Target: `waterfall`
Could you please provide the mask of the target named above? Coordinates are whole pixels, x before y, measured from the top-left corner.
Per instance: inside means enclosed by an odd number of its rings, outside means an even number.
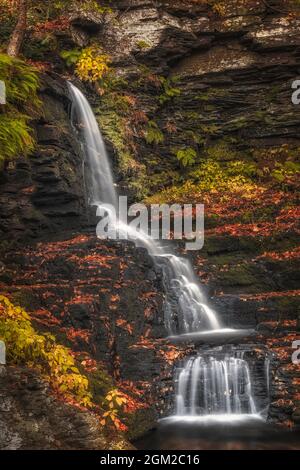
[[[211,330],[221,330],[221,325],[216,314],[208,305],[199,283],[188,260],[176,256],[153,239],[147,234],[141,231],[136,231],[119,220],[116,227],[120,234],[126,234],[139,246],[145,247],[154,260],[154,262],[162,268],[163,278],[166,295],[165,302],[165,325],[170,335],[186,334],[195,332]],[[108,157],[100,130],[93,112],[85,96],[73,84],[69,83],[69,87],[73,103],[72,116],[73,123],[79,134],[84,150],[90,175],[90,205],[99,207],[103,204],[110,204],[116,208],[118,205],[118,201]]]
[[[174,417],[181,419],[216,417],[228,420],[246,416],[257,416],[256,408],[252,394],[251,376],[247,362],[242,357],[235,354],[227,354],[222,358],[211,356],[199,356],[188,359],[182,368],[177,368],[176,377],[176,411]],[[128,238],[133,240],[136,245],[146,248],[156,265],[161,267],[165,292],[165,303],[164,307],[165,323],[168,333],[177,337],[199,332],[212,332],[216,333],[234,331],[222,328],[216,313],[208,306],[205,296],[195,275],[191,264],[187,260],[177,256],[158,242],[142,231],[138,231],[118,220],[115,227],[120,234],[127,234]],[[87,100],[78,88],[69,83],[69,88],[73,103],[72,110],[72,122],[79,135],[79,139],[82,144],[89,174],[89,204],[101,208],[106,203],[118,208],[118,198],[106,149],[94,114]]]
[[[195,418],[212,419],[212,418],[229,420],[249,416],[257,417],[258,414],[252,392],[252,387],[250,370],[247,361],[243,359],[241,353],[233,353],[231,354],[225,354],[222,358],[209,355],[205,356],[198,356],[188,359],[183,365],[183,367],[178,369],[175,381],[176,389],[176,404],[175,417],[183,420],[187,420]]]
[[[84,152],[88,159],[88,165],[90,169],[90,176],[91,180],[89,189],[90,205],[96,206],[104,202],[117,206],[117,196],[107,153],[103,139],[97,122],[94,114],[87,100],[80,90],[69,82],[69,87],[73,103],[72,114],[72,120],[75,124],[78,131],[83,137],[80,142],[83,142]]]

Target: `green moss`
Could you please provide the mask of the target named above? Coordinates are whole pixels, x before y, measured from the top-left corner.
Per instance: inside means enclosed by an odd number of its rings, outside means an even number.
[[[225,89],[210,88],[208,91],[204,92],[201,93],[195,96],[195,100],[197,100],[201,102],[208,102],[212,101],[212,102],[216,101],[216,100],[228,95],[229,94],[227,90]]]
[[[239,286],[243,287],[256,285],[259,281],[259,278],[256,277],[247,266],[242,266],[230,268],[229,270],[218,274],[218,278],[220,283],[224,286],[228,286],[230,287],[235,286]]]
[[[209,264],[212,265],[219,267],[226,265],[234,265],[242,263],[250,258],[249,257],[247,253],[236,251],[233,252],[231,254],[231,252],[223,254],[222,253],[217,255],[218,256],[210,256],[209,259]]]
[[[86,12],[105,14],[103,13],[108,13],[112,12],[112,9],[108,6],[103,6],[100,4],[95,0],[87,0],[81,1],[75,0],[74,10],[76,6],[82,10],[83,11],[88,11]],[[55,3],[59,5],[60,1]]]
[[[27,58],[36,61],[44,61],[46,56],[51,53],[57,49],[57,41],[54,36],[50,35],[45,37],[46,38],[40,39],[30,38],[30,40],[25,41],[22,51],[23,55]]]
[[[138,198],[144,198],[147,192],[145,187],[146,175],[146,169],[144,165],[137,160],[132,139],[128,134],[128,121],[131,110],[129,104],[124,95],[120,92],[108,89],[101,100],[101,106],[96,111],[99,125],[103,133],[113,146],[117,155],[118,169],[126,179],[129,189],[133,191]],[[123,89],[125,84],[115,79],[114,84],[109,85],[115,89]]]
[[[197,190],[206,191],[237,188],[240,186],[251,183],[252,179],[256,174],[256,169],[255,165],[240,160],[236,161],[231,161],[223,165],[210,158],[199,165],[199,167],[191,172],[190,175],[197,184]]]
[[[223,140],[220,140],[212,146],[209,146],[206,150],[206,154],[208,158],[218,161],[223,161],[240,160],[244,157],[242,155],[230,146],[229,146],[227,142]]]
[[[151,47],[150,44],[143,40],[141,40],[137,42],[137,47],[141,49],[147,49]]]
[[[230,120],[228,123],[224,128],[225,131],[226,129],[226,132],[231,132],[239,130],[244,128],[248,126],[249,122],[249,118],[248,120],[245,116],[243,116]]]
[[[232,254],[234,253],[239,255],[244,252],[249,258],[249,252],[256,253],[261,251],[259,250],[264,250],[266,248],[262,245],[262,241],[257,239],[253,237],[242,237],[238,238],[225,235],[225,236],[205,236],[204,252],[210,256],[214,256],[227,255],[228,253]]]
[[[187,121],[198,123],[201,118],[203,118],[203,116],[199,113],[195,111],[187,111],[183,110],[180,114],[182,116],[183,120],[189,120]],[[179,115],[178,117],[180,117]]]
[[[133,441],[143,436],[148,432],[152,430],[156,425],[157,421],[157,417],[154,412],[152,408],[144,409],[138,410],[134,413],[124,415],[123,418],[124,421],[128,427],[128,432],[126,437],[131,441]]]
[[[147,167],[147,176],[137,182],[137,186],[142,199],[146,198],[148,196],[153,192],[160,191],[164,189],[166,185],[166,181],[169,183],[174,184],[178,183],[182,180],[182,176],[179,171],[173,170],[166,170],[160,171],[160,167],[158,166],[159,162],[151,162],[151,168]],[[142,185],[142,188],[139,188],[139,185]]]
[[[204,135],[213,136],[218,135],[219,131],[220,131],[220,127],[218,126],[214,123],[210,124],[206,124],[206,125],[202,124],[200,125],[200,129]]]

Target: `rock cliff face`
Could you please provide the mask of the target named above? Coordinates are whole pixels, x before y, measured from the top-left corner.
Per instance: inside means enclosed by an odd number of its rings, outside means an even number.
[[[108,145],[120,188],[134,199],[152,195],[168,186],[182,183],[189,176],[176,157],[177,149],[192,148],[204,159],[232,161],[239,159],[256,164],[262,170],[272,154],[293,156],[299,152],[299,109],[291,104],[291,84],[300,72],[300,49],[299,20],[293,7],[282,1],[243,0],[220,2],[118,0],[113,13],[101,17],[75,12],[70,17],[71,25],[66,41],[82,47],[96,41],[110,54],[118,76],[117,88],[100,98],[90,86],[85,89],[97,115]],[[45,111],[35,122],[38,144],[36,152],[26,160],[20,159],[1,175],[0,217],[2,246],[1,291],[28,309],[38,329],[53,332],[81,358],[96,361],[97,367],[130,392],[138,404],[138,411],[124,418],[129,427],[131,439],[155,426],[155,419],[171,405],[173,363],[184,355],[182,348],[166,343],[162,314],[163,293],[160,275],[147,255],[129,245],[99,242],[89,232],[82,172],[82,156],[69,123],[69,101],[65,81],[54,73],[44,75],[41,91]],[[299,423],[299,366],[291,364],[292,343],[299,335],[297,252],[296,246],[298,231],[293,208],[296,202],[295,194],[277,190],[275,195],[267,192],[257,193],[257,200],[250,204],[248,198],[207,201],[205,250],[191,256],[196,272],[211,294],[211,303],[218,311],[225,325],[234,328],[257,328],[258,338],[248,340],[260,351],[269,350],[271,373],[269,419],[289,425]],[[5,418],[0,448],[29,448],[34,445],[52,448],[102,448],[109,444],[99,440],[93,418],[54,401],[38,377],[28,371],[7,369],[1,372],[0,395],[13,411],[13,417]],[[53,421],[45,423],[39,415],[34,422],[29,416],[32,411],[27,401],[19,400],[25,388],[26,394],[32,389]],[[96,400],[102,397],[101,378],[91,375]],[[12,397],[7,390],[10,383],[19,383],[19,375],[27,377],[25,385],[17,386]],[[68,423],[67,428],[53,429],[60,418]],[[24,424],[19,432],[14,422],[20,419]],[[192,202],[204,202],[197,193]],[[19,243],[9,248],[14,237]],[[53,67],[61,73],[60,62]],[[77,423],[83,433],[77,436]]]
[[[104,436],[98,419],[92,414],[63,403],[52,396],[47,383],[35,372],[31,369],[23,367],[12,367],[0,366],[0,450],[44,449],[89,450],[99,450],[113,448],[121,450],[132,448],[121,436],[116,435],[109,439]]]
[[[135,404],[133,411],[124,416],[124,422],[129,426],[129,438],[138,437],[154,426],[160,413],[165,411],[164,397],[167,389],[172,386],[172,359],[180,356],[180,349],[163,340],[167,335],[164,327],[162,301],[163,303],[161,275],[146,252],[142,249],[136,250],[132,244],[127,245],[108,242],[100,242],[93,236],[85,234],[79,235],[71,234],[49,242],[41,242],[9,252],[2,258],[6,267],[5,274],[1,279],[1,290],[14,302],[26,308],[37,330],[54,334],[59,341],[71,348],[80,364],[93,364],[92,373],[87,366],[85,372],[90,381],[95,402],[101,405],[107,389],[107,384],[115,384],[128,392]]]
[[[91,37],[100,43],[112,56],[114,65],[128,82],[126,92],[132,94],[137,100],[136,108],[145,111],[152,127],[159,130],[157,137],[160,146],[145,142],[143,131],[138,133],[141,116],[132,116],[131,123],[133,130],[131,155],[136,164],[128,175],[129,186],[137,187],[143,195],[152,194],[164,187],[181,181],[180,166],[175,154],[179,148],[192,148],[201,154],[203,143],[215,155],[218,148],[227,146],[233,155],[238,151],[255,154],[259,164],[263,165],[265,157],[264,150],[287,144],[290,150],[298,144],[299,114],[291,102],[291,84],[299,72],[299,18],[291,6],[289,12],[281,1],[268,2],[248,0],[235,2],[155,2],[117,2],[120,10],[108,17],[101,30]],[[101,114],[110,112],[112,108],[101,103],[98,107]],[[105,119],[99,117],[106,133]],[[111,131],[106,134],[114,140]]]
[[[62,231],[66,228],[80,228],[85,221],[86,224],[84,188],[82,174],[82,157],[73,135],[68,116],[70,104],[66,82],[55,75],[45,75],[41,81],[41,98],[43,103],[40,113],[34,124],[38,146],[33,154],[27,159],[21,158],[9,164],[5,172],[1,174],[0,218],[1,222],[1,241],[7,240],[30,239],[45,233]]]

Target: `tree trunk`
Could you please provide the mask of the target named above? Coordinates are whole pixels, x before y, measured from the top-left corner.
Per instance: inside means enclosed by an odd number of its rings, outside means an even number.
[[[12,57],[18,56],[22,45],[23,40],[27,25],[27,10],[28,4],[27,0],[19,0],[18,5],[18,18],[16,26],[11,36],[7,50],[7,54]]]

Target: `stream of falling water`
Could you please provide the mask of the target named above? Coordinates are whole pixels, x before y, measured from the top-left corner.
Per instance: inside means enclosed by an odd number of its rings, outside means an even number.
[[[242,416],[257,415],[256,409],[252,395],[251,379],[248,365],[246,361],[240,358],[227,356],[222,360],[212,358],[204,359],[199,355],[195,358],[189,359],[181,370],[177,369],[176,412],[175,416],[182,419],[195,418],[219,415],[228,420],[233,416],[238,417]],[[136,245],[146,248],[156,264],[162,268],[165,296],[164,315],[166,328],[170,336],[182,336],[201,332],[204,333],[211,332],[215,333],[235,331],[223,328],[217,314],[209,307],[201,286],[196,277],[189,261],[175,255],[142,231],[137,231],[118,220],[116,229],[121,233],[128,234],[128,238],[133,240]],[[108,156],[99,127],[94,114],[87,100],[78,88],[69,83],[69,87],[72,100],[72,121],[79,134],[90,172],[89,191],[89,204],[98,208],[106,203],[118,208],[118,200]]]
[[[206,356],[198,356],[187,360],[182,369],[178,367],[176,381],[176,407],[175,416],[186,421],[201,417],[205,419],[210,418],[221,420],[235,420],[244,417],[257,416],[257,410],[252,394],[252,390],[249,365],[243,357],[243,352],[239,351],[230,355],[226,353],[223,358],[215,358],[210,355]]]

